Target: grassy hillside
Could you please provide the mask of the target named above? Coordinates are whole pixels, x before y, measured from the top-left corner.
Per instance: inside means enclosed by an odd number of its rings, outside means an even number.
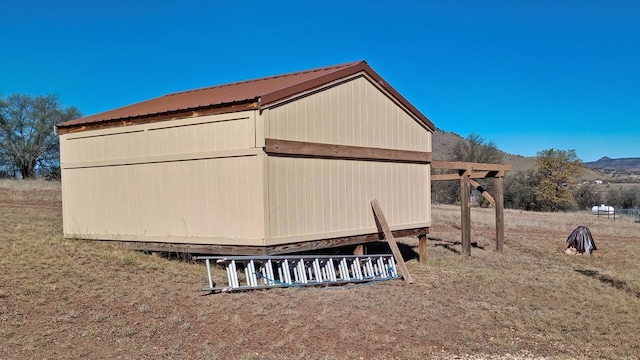
[[[62,238],[61,197],[58,183],[6,181],[0,184],[0,359],[106,359],[303,359],[637,359],[640,349],[637,335],[640,331],[640,249],[639,224],[632,219],[599,219],[584,213],[549,214],[505,211],[506,242],[504,254],[493,252],[494,216],[492,209],[472,209],[472,257],[460,255],[459,207],[437,206],[433,208],[433,226],[429,235],[427,265],[417,264],[414,238],[401,239],[409,269],[416,282],[410,286],[399,280],[360,285],[300,289],[294,288],[206,296],[198,289],[206,284],[204,264],[173,261],[161,256],[113,248],[107,243]],[[578,224],[590,227],[598,247],[597,256],[566,255],[562,250],[566,237]],[[216,271],[216,279],[224,278],[223,270]]]

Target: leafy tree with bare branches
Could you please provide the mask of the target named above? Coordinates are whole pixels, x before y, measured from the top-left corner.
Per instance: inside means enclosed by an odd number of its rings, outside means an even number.
[[[35,177],[37,168],[52,168],[59,164],[59,147],[58,138],[54,131],[55,124],[82,116],[80,112],[76,107],[63,107],[56,95],[36,96],[34,97],[22,94],[14,94],[5,98],[0,95],[0,160],[4,166],[10,166],[20,171],[23,178],[30,178]]]
[[[543,211],[557,211],[568,210],[577,207],[573,196],[573,191],[576,187],[580,178],[584,172],[584,167],[582,162],[577,156],[575,150],[557,150],[553,149],[542,150],[537,153],[536,162],[537,169],[540,175],[540,181],[534,190],[538,204]]]
[[[486,141],[483,137],[478,134],[473,133],[464,138],[460,138],[455,144],[449,153],[447,160],[452,161],[457,161],[483,163],[502,163],[502,154],[498,149],[493,141]],[[459,182],[451,181],[438,181],[432,183],[433,198],[438,202],[447,203],[454,203],[460,200],[460,186]],[[493,182],[488,182],[483,179],[478,181],[487,191],[492,192],[494,187]],[[487,201],[483,198],[479,197],[480,202]]]
[[[463,139],[459,139],[451,151],[450,156],[450,160],[457,161],[483,163],[500,163],[502,160],[502,155],[493,141],[486,141],[483,137],[476,133],[472,133]]]
[[[520,171],[510,172],[505,176],[504,183],[504,204],[506,208],[517,209],[532,211],[539,210],[536,200],[534,190],[540,180],[540,176],[536,169],[529,169],[525,171]]]

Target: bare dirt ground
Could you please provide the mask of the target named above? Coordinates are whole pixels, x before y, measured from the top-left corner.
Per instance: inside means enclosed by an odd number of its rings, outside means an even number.
[[[640,264],[640,225],[631,219],[598,219],[582,213],[554,214],[507,211],[505,253],[494,252],[494,221],[492,209],[472,209],[472,257],[460,255],[459,208],[434,205],[433,224],[428,243],[428,263],[421,267],[414,251],[416,239],[402,239],[409,270],[416,282],[408,286],[401,279],[370,284],[309,288],[292,288],[208,295],[198,290],[207,283],[204,264],[172,260],[164,256],[117,249],[107,243],[63,239],[59,184],[33,183],[25,185],[8,182],[0,184],[0,359],[146,359],[178,358],[183,359],[453,359],[637,359],[640,352]],[[590,227],[598,247],[597,256],[570,256],[562,253],[565,238],[578,224]]]

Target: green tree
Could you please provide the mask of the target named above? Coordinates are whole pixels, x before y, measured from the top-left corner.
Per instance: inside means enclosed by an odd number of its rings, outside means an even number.
[[[61,122],[79,117],[82,113],[75,107],[64,108],[56,95],[34,96],[19,94],[13,94],[6,98],[0,97],[0,159],[5,167],[9,166],[19,170],[24,178],[31,178],[35,176],[38,168],[51,168],[59,164],[59,148],[58,137],[54,132],[54,125]]]
[[[592,206],[600,204],[601,200],[600,194],[596,190],[594,183],[588,183],[586,184],[581,184],[575,189],[574,194],[574,198],[578,205],[579,209],[590,209]]]
[[[517,209],[532,211],[539,210],[534,190],[540,181],[540,174],[534,169],[530,169],[525,171],[518,171],[513,173],[509,173],[505,176],[504,183],[504,204],[506,208]]]
[[[450,151],[446,160],[455,161],[485,163],[498,163],[502,162],[502,154],[497,148],[493,141],[487,141],[478,134],[473,133],[464,138],[459,139]],[[459,182],[451,181],[437,181],[432,183],[432,197],[436,202],[445,203],[454,203],[460,201],[460,186]],[[494,185],[493,181],[485,181],[481,179],[479,182],[489,193],[493,193]],[[479,197],[480,202],[487,201],[483,198]]]
[[[613,189],[606,193],[605,200],[605,204],[613,206],[616,208],[636,208],[640,207],[640,187],[636,186],[633,186],[628,188],[622,189]]]
[[[557,211],[568,210],[576,206],[573,196],[573,192],[584,169],[582,162],[577,156],[575,150],[562,150],[548,149],[537,152],[536,162],[537,170],[541,177],[540,181],[534,190],[537,202],[543,211]]]

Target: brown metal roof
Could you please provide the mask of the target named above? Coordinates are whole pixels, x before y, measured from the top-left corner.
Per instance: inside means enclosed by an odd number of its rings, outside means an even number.
[[[100,123],[146,118],[156,115],[173,113],[186,110],[195,110],[220,106],[258,102],[263,106],[271,104],[290,97],[299,93],[311,90],[336,80],[362,72],[367,74],[431,129],[435,129],[433,123],[371,69],[365,61],[349,63],[269,77],[204,88],[170,94],[108,111],[64,122],[57,125],[58,129],[96,125]]]

